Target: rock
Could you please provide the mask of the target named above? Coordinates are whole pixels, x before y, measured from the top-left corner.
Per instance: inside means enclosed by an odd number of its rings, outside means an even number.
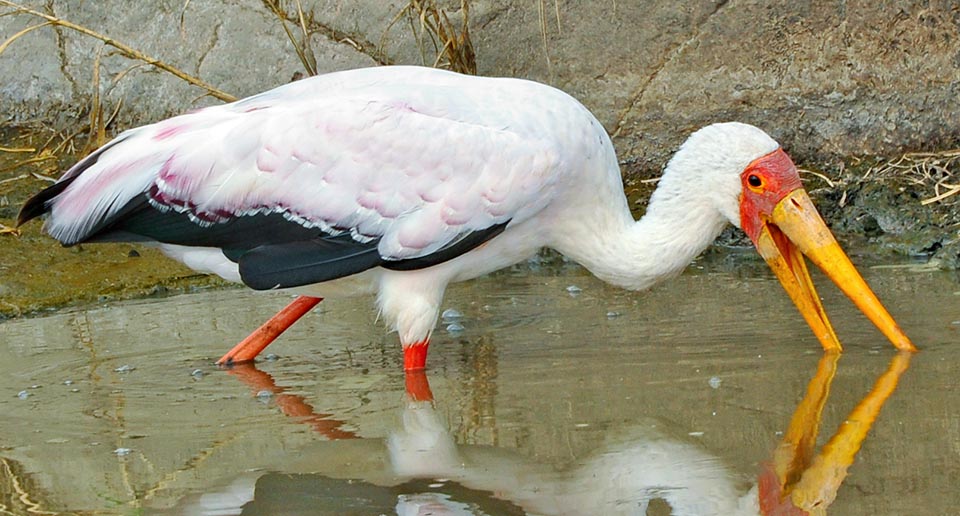
[[[471,0],[470,27],[481,74],[525,77],[556,85],[582,100],[613,134],[628,173],[654,174],[690,131],[709,122],[736,119],[756,124],[773,133],[798,160],[827,163],[842,156],[898,153],[905,150],[955,147],[960,137],[960,121],[960,37],[960,8],[953,2],[902,1],[895,5],[865,1],[805,3],[788,1],[604,2],[548,3],[542,20],[535,2],[519,3],[506,0]],[[102,33],[191,73],[235,96],[246,96],[289,81],[303,69],[277,18],[260,3],[205,0],[132,3],[119,0],[85,3],[51,0],[54,14]],[[117,126],[124,127],[157,120],[183,111],[220,101],[172,76],[118,55],[100,42],[67,29],[45,27],[21,37],[0,56],[0,116],[19,124],[41,119],[63,128],[86,121],[80,114],[90,106],[93,62],[102,49],[101,90],[107,112],[122,99]],[[311,42],[321,72],[383,63],[431,63],[431,46],[423,57],[405,19],[390,25],[404,1],[354,0],[302,0],[302,6],[313,18]],[[11,34],[39,20],[23,14],[0,17],[0,34]],[[442,1],[455,24],[460,20],[459,1]],[[48,1],[31,0],[24,3],[43,12]],[[384,41],[384,56],[375,48]]]

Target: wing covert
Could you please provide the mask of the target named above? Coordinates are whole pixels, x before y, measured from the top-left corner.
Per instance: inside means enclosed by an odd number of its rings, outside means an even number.
[[[46,229],[66,244],[92,239],[110,239],[105,233],[128,231],[138,223],[123,221],[137,215],[158,218],[145,210],[179,215],[162,238],[230,247],[250,225],[233,221],[276,216],[310,231],[290,231],[294,239],[347,236],[361,244],[376,243],[378,255],[387,262],[424,258],[473,234],[533,216],[550,202],[566,151],[556,133],[558,108],[587,111],[560,91],[523,81],[469,78],[443,72],[410,69],[388,81],[368,70],[327,75],[294,83],[236,103],[208,108],[128,132],[85,169],[67,171],[72,184],[46,203],[52,211]],[[281,243],[263,233],[256,242]],[[192,235],[184,220],[196,225]]]

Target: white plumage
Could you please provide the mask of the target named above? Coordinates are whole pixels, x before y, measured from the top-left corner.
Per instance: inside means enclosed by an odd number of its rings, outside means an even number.
[[[316,297],[376,291],[380,310],[405,347],[429,340],[447,283],[473,278],[522,260],[548,246],[578,261],[603,280],[631,289],[642,289],[679,272],[716,237],[727,222],[740,226],[745,168],[780,147],[760,129],[740,123],[713,124],[692,135],[668,165],[643,219],[635,223],[624,195],[615,150],[600,123],[579,102],[555,88],[524,80],[473,77],[419,67],[383,67],[341,72],[302,80],[231,104],[204,109],[126,132],[67,172],[61,182],[27,203],[20,222],[49,211],[45,230],[66,244],[129,237],[160,240],[163,251],[196,269],[249,283],[254,273],[266,275],[257,289],[281,284]],[[295,274],[318,265],[304,246],[320,243],[341,268],[318,284]],[[794,165],[783,154],[781,172],[799,187]],[[262,230],[256,224],[230,229],[248,221],[273,221]]]
[[[162,198],[178,202],[173,208],[190,212],[200,224],[220,222],[223,213],[238,215],[274,211],[303,224],[331,232],[350,231],[359,242],[380,236],[380,255],[398,259],[430,254],[462,233],[509,220],[522,222],[550,203],[552,183],[575,180],[570,158],[589,159],[584,153],[599,150],[583,147],[589,131],[596,133],[592,143],[606,136],[588,111],[564,93],[532,82],[510,79],[476,79],[432,69],[395,67],[356,70],[302,80],[236,103],[208,108],[123,133],[114,149],[108,149],[52,207],[47,229],[53,237],[70,242],[83,236],[97,221],[110,216],[131,198],[154,187]],[[107,180],[120,191],[102,188]]]

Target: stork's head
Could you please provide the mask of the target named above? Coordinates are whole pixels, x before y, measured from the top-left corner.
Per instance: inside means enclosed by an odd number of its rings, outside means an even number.
[[[684,159],[686,154],[698,154],[701,167],[714,165],[716,169],[700,171],[713,182],[711,195],[718,210],[733,223],[745,231],[776,275],[826,350],[840,350],[840,345],[820,302],[803,259],[804,254],[825,273],[887,337],[898,349],[915,350],[912,344],[861,277],[828,229],[803,188],[796,167],[790,158],[773,139],[755,127],[738,123],[726,123],[708,126],[693,134],[675,158]],[[697,153],[683,153],[692,147],[702,151]]]

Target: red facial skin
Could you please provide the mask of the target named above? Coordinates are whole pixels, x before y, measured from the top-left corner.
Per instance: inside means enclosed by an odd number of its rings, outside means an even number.
[[[770,215],[777,204],[789,193],[801,187],[801,182],[796,168],[790,157],[780,148],[751,162],[741,174],[742,190],[740,205],[741,227],[752,240],[756,244],[764,219]],[[750,176],[755,176],[761,181],[759,186],[750,185]]]

